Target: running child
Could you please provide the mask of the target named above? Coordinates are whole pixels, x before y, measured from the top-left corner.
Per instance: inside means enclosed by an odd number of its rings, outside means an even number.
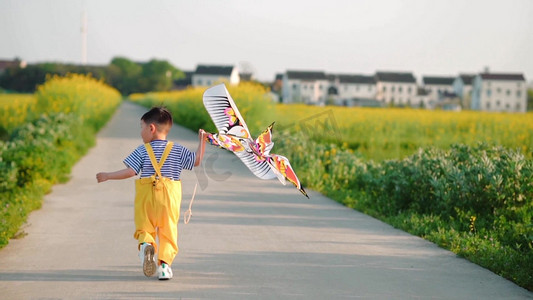
[[[167,136],[173,124],[172,115],[165,107],[154,107],[141,117],[141,136],[144,144],[135,149],[124,161],[126,168],[113,172],[103,172],[96,174],[98,183],[110,180],[126,179],[140,174],[140,178],[135,181],[135,191],[134,218],[136,230],[133,237],[138,240],[139,256],[142,264],[144,274],[149,277],[155,274],[157,268],[159,280],[167,280],[172,278],[173,274],[170,266],[178,252],[177,240],[178,236],[178,226],[182,193],[181,188],[180,174],[183,169],[190,170],[195,166],[199,165],[203,157],[205,149],[206,133],[203,129],[198,130],[199,143],[196,152],[192,152],[181,145],[167,141]],[[159,246],[156,242],[156,235],[159,239]],[[157,264],[155,258],[156,253],[158,258]]]

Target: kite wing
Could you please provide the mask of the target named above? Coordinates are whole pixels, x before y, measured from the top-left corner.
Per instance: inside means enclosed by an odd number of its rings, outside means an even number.
[[[246,165],[253,174],[259,178],[264,179],[272,179],[278,177],[272,169],[268,161],[264,158],[260,159],[254,154],[246,151],[240,152],[234,152],[237,157]]]
[[[213,145],[221,147],[233,152],[249,169],[253,174],[262,179],[271,179],[277,176],[271,169],[270,165],[264,157],[259,157],[252,152],[245,151],[246,146],[252,146],[249,141],[253,142],[247,126],[237,107],[223,83],[206,90],[203,95],[203,102],[205,107],[219,132],[218,134],[210,134],[207,139]]]
[[[244,138],[246,139],[250,137],[250,133],[248,128],[236,105],[230,95],[224,84],[220,84],[206,90],[203,95],[203,102],[206,109],[218,130],[220,134],[233,135],[239,138]]]

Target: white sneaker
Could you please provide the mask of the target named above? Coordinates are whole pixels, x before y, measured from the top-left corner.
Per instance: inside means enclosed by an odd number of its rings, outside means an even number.
[[[140,260],[143,267],[143,272],[145,276],[149,277],[155,274],[156,268],[156,264],[154,256],[155,249],[154,248],[151,244],[147,243],[143,243],[140,248],[139,255]]]
[[[171,268],[170,267],[170,266],[165,263],[162,263],[158,268],[158,274],[159,280],[168,280],[172,278],[173,277],[173,273]]]

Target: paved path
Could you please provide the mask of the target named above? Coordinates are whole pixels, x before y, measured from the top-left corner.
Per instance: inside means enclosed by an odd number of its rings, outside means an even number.
[[[28,235],[20,240],[12,240],[8,246],[0,251],[0,299],[144,299],[148,298],[185,299],[338,299],[351,298],[386,299],[533,299],[533,294],[490,272],[432,244],[341,205],[312,191],[308,200],[292,187],[284,187],[277,182],[257,180],[232,154],[215,148],[208,148],[203,166],[184,175],[184,198],[182,212],[187,209],[195,181],[200,183],[194,204],[192,221],[186,226],[180,221],[180,252],[173,265],[175,279],[164,282],[144,277],[137,258],[136,242],[133,238],[133,179],[96,184],[95,174],[99,171],[122,168],[122,159],[141,143],[139,120],[145,109],[125,102],[107,127],[99,133],[97,145],[74,167],[71,180],[66,184],[54,186],[52,194],[46,195],[42,209],[32,213],[24,230]],[[170,138],[192,149],[196,148],[196,134],[175,125]]]

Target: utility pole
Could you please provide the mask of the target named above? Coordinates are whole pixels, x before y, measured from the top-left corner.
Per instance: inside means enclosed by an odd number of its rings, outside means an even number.
[[[87,63],[87,15],[84,8],[82,13],[81,28],[82,43],[81,56],[81,63],[84,65],[88,64]]]

